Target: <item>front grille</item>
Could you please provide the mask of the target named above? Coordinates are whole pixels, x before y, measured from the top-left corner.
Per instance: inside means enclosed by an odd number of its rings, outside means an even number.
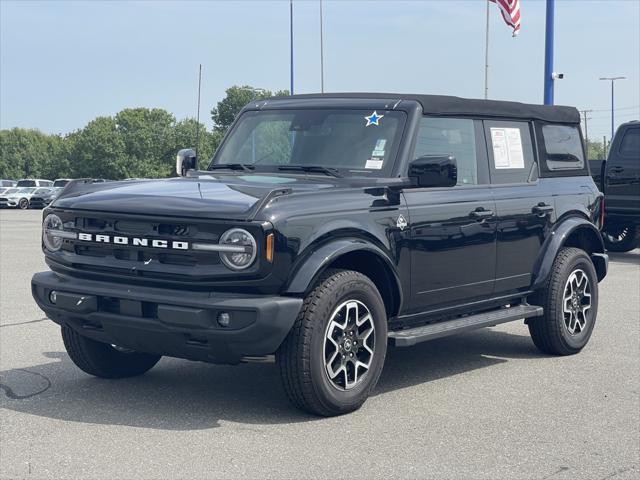
[[[217,252],[172,248],[165,249],[150,246],[153,240],[162,240],[170,243],[177,242],[217,244],[221,235],[227,230],[235,226],[220,222],[198,221],[189,222],[181,221],[156,221],[145,218],[120,218],[106,214],[81,214],[69,211],[55,212],[64,222],[65,230],[91,234],[92,242],[76,239],[65,239],[61,251],[49,255],[49,259],[53,261],[52,268],[59,264],[69,271],[84,275],[107,276],[113,277],[113,275],[143,279],[156,279],[164,283],[173,281],[181,283],[199,282],[208,280],[215,281],[222,278],[227,278],[236,274],[223,265]],[[121,237],[147,239],[150,245],[146,247],[137,245],[96,242],[97,235],[104,235],[110,238]],[[245,227],[258,238],[262,230],[256,225]],[[259,272],[259,262],[243,272],[249,274]]]

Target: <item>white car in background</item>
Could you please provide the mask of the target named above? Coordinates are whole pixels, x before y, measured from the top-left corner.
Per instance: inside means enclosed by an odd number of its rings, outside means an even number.
[[[0,208],[19,208],[24,210],[29,208],[30,199],[38,188],[35,187],[29,187],[25,188],[10,188],[0,196]]]

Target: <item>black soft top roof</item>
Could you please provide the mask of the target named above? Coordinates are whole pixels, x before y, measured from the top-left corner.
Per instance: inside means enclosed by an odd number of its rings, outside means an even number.
[[[474,99],[469,99],[453,96],[390,93],[326,93],[324,94],[306,94],[272,98],[270,102],[279,100],[314,99],[366,99],[387,100],[394,105],[400,100],[414,100],[420,103],[425,114],[436,115],[502,117],[528,119],[535,119],[550,122],[580,124],[580,118],[579,112],[575,107],[561,106],[551,106],[505,101]]]

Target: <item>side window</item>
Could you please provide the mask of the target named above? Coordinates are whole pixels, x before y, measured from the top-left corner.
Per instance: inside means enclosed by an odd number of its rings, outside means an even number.
[[[529,123],[518,121],[486,121],[484,123],[489,159],[491,182],[493,184],[525,183],[536,177],[537,172]]]
[[[546,154],[546,165],[549,171],[568,170],[582,170],[584,167],[584,160],[583,149],[579,131],[576,126],[562,125],[543,125],[542,130]]]
[[[470,119],[444,118],[438,117],[423,117],[420,123],[415,150],[414,158],[430,155],[452,155],[456,158],[458,177],[457,185],[474,185],[482,182],[478,182],[478,169],[476,153],[476,138],[474,120]]]
[[[640,128],[629,128],[624,134],[619,148],[619,152],[622,156],[629,157],[640,157]]]

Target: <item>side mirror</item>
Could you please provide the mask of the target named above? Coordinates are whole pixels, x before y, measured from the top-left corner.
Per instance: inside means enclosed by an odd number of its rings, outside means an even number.
[[[421,187],[451,187],[456,185],[457,181],[457,169],[455,156],[450,155],[436,155],[432,156],[422,156],[410,163],[408,175],[415,185]]]
[[[197,160],[196,155],[193,149],[182,149],[177,153],[176,162],[176,172],[178,176],[185,176],[189,170],[193,170],[197,169]]]

